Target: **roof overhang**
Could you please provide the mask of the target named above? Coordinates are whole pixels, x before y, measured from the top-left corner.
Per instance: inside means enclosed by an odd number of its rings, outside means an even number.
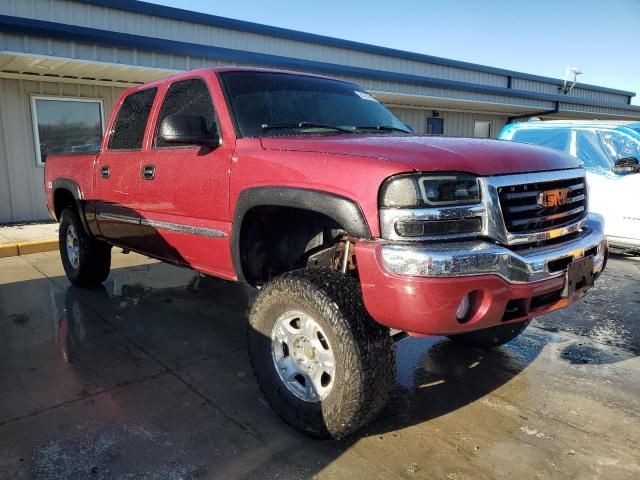
[[[631,121],[638,121],[640,115],[634,112],[614,113],[605,113],[575,109],[569,110],[563,109],[561,103],[557,113],[545,115],[540,115],[541,109],[525,105],[510,104],[476,101],[464,99],[402,94],[378,91],[369,92],[377,99],[389,107],[410,108],[425,110],[449,110],[482,114],[496,114],[510,116],[517,116],[529,114],[533,117],[538,116],[551,119],[566,119],[621,120],[627,118]],[[552,106],[549,111],[553,110]]]
[[[132,86],[156,80],[179,72],[178,70],[126,65],[31,54],[19,52],[0,52],[0,78],[8,78],[65,83],[88,84],[126,88]]]
[[[233,49],[218,46],[193,43],[71,25],[20,17],[0,15],[0,29],[9,33],[44,38],[83,43],[90,45],[103,45],[118,49],[158,52],[163,54],[197,58],[222,63],[226,62],[242,65],[257,65],[334,76],[344,76],[388,83],[391,89],[394,84],[412,85],[431,88],[453,90],[469,95],[494,95],[517,100],[506,100],[505,104],[518,103],[524,99],[535,101],[568,103],[628,111],[628,115],[640,115],[640,107],[626,104],[606,102],[576,97],[503,87],[383,70],[290,57],[259,52]]]
[[[181,72],[181,70],[100,62],[18,52],[0,52],[0,78],[7,78],[64,83],[98,85],[125,88],[160,79]],[[518,105],[517,98],[513,98],[510,104],[479,101],[466,99],[406,94],[373,90],[372,95],[388,106],[406,108],[452,110],[457,111],[515,116],[529,113],[534,114],[536,109],[528,105]],[[559,113],[552,118],[620,119],[626,117],[630,119],[638,119],[640,115],[632,111],[627,115],[618,113],[614,114],[598,113],[591,111],[565,110],[560,109]]]
[[[392,107],[426,109],[436,109],[445,110],[466,111],[476,113],[498,114],[505,115],[514,115],[525,114],[534,110],[531,106],[478,101],[463,99],[404,94],[378,91],[371,91],[370,93],[381,102],[388,106]]]

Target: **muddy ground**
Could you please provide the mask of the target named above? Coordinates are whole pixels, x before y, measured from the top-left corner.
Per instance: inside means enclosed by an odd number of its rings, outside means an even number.
[[[459,348],[442,338],[406,339],[396,344],[396,382],[391,401],[379,420],[348,441],[313,441],[288,428],[270,411],[254,382],[245,351],[246,316],[253,292],[242,287],[133,255],[114,254],[113,271],[102,290],[84,291],[69,287],[56,252],[0,260],[0,479],[145,478],[348,478],[511,479],[515,478],[640,479],[640,262],[632,258],[615,258],[589,297],[568,309],[538,319],[515,341],[490,353]]]

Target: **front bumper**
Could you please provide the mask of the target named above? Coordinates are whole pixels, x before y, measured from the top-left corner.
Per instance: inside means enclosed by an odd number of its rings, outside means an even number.
[[[586,289],[579,290],[567,298],[562,296],[568,264],[585,256],[593,256],[594,275],[600,274],[605,265],[608,252],[604,232],[602,217],[592,214],[576,237],[559,245],[548,246],[530,250],[525,253],[483,241],[412,245],[362,241],[356,243],[356,255],[365,306],[375,320],[390,327],[414,333],[440,335],[460,333],[523,320],[564,307],[585,295]],[[455,312],[463,297],[472,293],[472,313],[462,322],[458,320]]]

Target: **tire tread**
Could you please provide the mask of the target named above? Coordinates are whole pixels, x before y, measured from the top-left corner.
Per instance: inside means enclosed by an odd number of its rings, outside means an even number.
[[[345,375],[345,382],[349,382],[348,392],[357,392],[334,409],[323,409],[325,425],[315,425],[308,408],[301,401],[293,415],[284,412],[273,393],[266,389],[258,373],[256,377],[263,393],[273,408],[293,427],[313,436],[341,438],[352,433],[374,419],[386,404],[394,376],[394,353],[389,330],[373,320],[365,309],[357,279],[331,269],[319,268],[290,271],[276,278],[263,287],[251,311],[251,323],[248,334],[251,338],[252,326],[261,309],[265,309],[283,294],[295,295],[318,305],[325,319],[331,321],[340,344],[333,348],[343,348],[349,373]],[[249,356],[255,372],[261,371],[263,358],[258,358],[258,352],[249,347]],[[355,345],[355,351],[345,351],[345,345]]]

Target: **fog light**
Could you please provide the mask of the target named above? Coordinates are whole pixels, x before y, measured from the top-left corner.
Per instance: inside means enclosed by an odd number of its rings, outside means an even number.
[[[468,294],[463,297],[458,306],[456,310],[456,316],[459,321],[465,321],[469,314],[471,306],[471,294]]]

